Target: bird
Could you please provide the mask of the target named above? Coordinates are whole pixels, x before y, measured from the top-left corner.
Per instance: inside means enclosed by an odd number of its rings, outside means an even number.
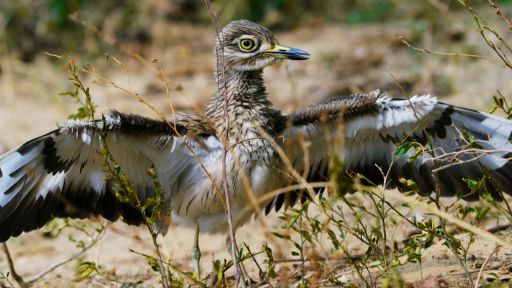
[[[291,168],[307,182],[329,180],[329,170],[335,158],[343,161],[348,175],[362,175],[367,183],[405,190],[407,185],[400,179],[411,179],[420,195],[460,196],[463,200],[476,201],[485,193],[469,188],[464,179],[493,179],[485,182],[485,191],[499,200],[505,194],[512,195],[512,165],[509,160],[512,147],[512,121],[493,115],[444,103],[429,95],[421,95],[403,99],[391,97],[379,91],[338,96],[288,113],[278,110],[269,99],[263,77],[264,68],[286,60],[306,60],[312,55],[302,50],[281,45],[269,29],[247,20],[231,21],[221,30],[215,42],[217,64],[214,74],[218,88],[206,104],[202,113],[177,113],[165,119],[155,119],[111,110],[102,119],[87,121],[70,120],[55,130],[27,142],[0,157],[0,242],[41,227],[56,217],[84,218],[99,215],[113,222],[121,217],[127,224],[145,224],[143,212],[134,204],[120,199],[119,183],[105,170],[105,162],[113,161],[129,181],[138,200],[143,204],[156,195],[161,195],[164,206],[152,224],[159,233],[166,234],[171,223],[196,229],[196,234],[225,232],[228,226],[222,186],[223,169],[220,162],[225,152],[227,186],[232,199],[231,209],[238,226],[248,221],[255,212],[247,209],[253,199],[263,199],[273,191],[301,181],[289,175]],[[258,203],[258,208],[267,213],[292,206],[297,202],[312,197],[303,187],[291,192],[274,195]],[[200,248],[194,247],[195,270],[199,270]],[[335,145],[336,139],[342,139],[343,145]],[[100,152],[108,147],[108,156]]]

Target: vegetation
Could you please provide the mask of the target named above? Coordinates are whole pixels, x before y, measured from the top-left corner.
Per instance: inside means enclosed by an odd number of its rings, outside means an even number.
[[[109,44],[96,47],[102,41],[83,41],[89,37],[97,40],[98,35],[89,31],[83,22],[113,36],[121,42],[134,42],[149,46],[154,38],[148,28],[157,22],[176,22],[209,25],[210,19],[202,0],[183,1],[179,0],[171,0],[164,4],[157,1],[140,1],[132,0],[124,1],[46,0],[36,1],[0,1],[0,40],[6,42],[8,50],[19,54],[24,61],[31,61],[40,51],[49,51],[59,54],[87,52],[95,56],[94,51],[108,49]],[[390,20],[419,20],[418,24],[422,25],[419,19],[430,18],[437,23],[439,9],[446,11],[462,8],[456,1],[358,0],[330,0],[322,1],[292,0],[250,0],[246,1],[226,0],[214,1],[214,6],[218,12],[222,24],[234,18],[243,18],[261,23],[272,29],[286,29],[309,23],[343,23],[352,25],[373,22],[384,22]],[[486,3],[481,0],[471,0],[470,4],[479,6]],[[495,0],[495,4],[505,4],[511,0]]]
[[[269,242],[259,247],[240,246],[236,256],[243,266],[257,267],[258,275],[245,275],[248,282],[255,287],[324,287],[335,286],[358,287],[408,287],[399,268],[412,262],[421,269],[425,250],[437,244],[444,245],[457,260],[464,273],[465,281],[475,287],[506,287],[498,277],[484,285],[481,275],[487,263],[476,269],[468,265],[469,251],[477,237],[485,238],[496,245],[494,256],[503,247],[512,247],[512,243],[478,227],[487,220],[501,218],[512,224],[512,212],[508,198],[499,203],[483,190],[484,201],[469,204],[456,200],[445,202],[435,195],[428,198],[415,198],[415,183],[409,179],[401,180],[410,187],[410,192],[404,195],[394,191],[384,191],[378,187],[361,185],[358,176],[348,179],[341,159],[333,159],[330,182],[304,184],[301,188],[321,187],[327,190],[322,197],[295,206],[280,215],[281,227],[270,233]],[[9,50],[19,52],[24,60],[30,61],[38,51],[58,47],[71,52],[89,48],[69,39],[78,39],[88,33],[81,23],[68,16],[79,11],[81,21],[93,24],[101,30],[112,24],[107,22],[108,16],[123,11],[114,24],[114,34],[118,40],[146,43],[151,40],[150,33],[143,29],[140,21],[152,19],[151,13],[141,13],[147,6],[138,1],[118,1],[44,0],[36,7],[25,1],[5,1],[0,3],[0,13]],[[384,21],[389,17],[414,18],[419,13],[436,13],[435,3],[447,9],[459,9],[473,15],[483,42],[493,51],[500,64],[512,70],[508,60],[512,55],[512,51],[498,31],[487,25],[474,7],[463,1],[431,1],[413,2],[368,0],[334,1],[305,1],[278,0],[274,1],[216,1],[215,6],[222,19],[247,18],[283,28],[299,25],[298,15],[307,19],[354,24],[363,22]],[[202,287],[229,287],[237,285],[233,272],[233,259],[213,259],[213,269],[203,278],[195,277],[191,271],[183,269],[160,253],[157,234],[152,225],[163,211],[161,188],[153,168],[147,172],[154,180],[155,196],[143,204],[137,199],[129,180],[106,148],[101,152],[105,159],[105,170],[115,184],[118,199],[136,206],[143,215],[153,242],[154,254],[147,254],[134,249],[130,251],[144,258],[149,268],[159,275],[161,285],[165,287],[197,286]],[[99,277],[104,285],[119,285],[133,287],[142,283],[117,278],[91,259],[82,258],[83,253],[100,240],[108,226],[103,223],[98,226],[84,226],[84,222],[66,220],[53,221],[46,229],[54,238],[65,229],[76,229],[79,236],[70,238],[79,252],[30,280],[16,279],[14,266],[8,272],[0,271],[0,285],[8,286],[33,284],[57,267],[72,260],[77,260],[77,280]],[[76,119],[92,119],[97,117],[92,89],[83,84],[82,78],[90,77],[119,89],[124,90],[90,67],[82,66],[68,58],[69,74],[73,89],[63,94],[72,98],[81,107],[69,118]],[[169,9],[160,16],[171,21],[183,21],[206,25],[210,22],[202,1],[172,1]],[[493,98],[495,104],[491,111],[498,111],[512,118],[512,110],[508,99],[499,92]],[[418,42],[406,43],[414,53],[442,55],[448,57],[469,56],[461,53],[442,53],[416,47]],[[273,237],[277,237],[293,248],[289,256],[271,245]],[[465,179],[469,188],[476,191],[483,189],[486,177],[482,179]],[[407,227],[411,232],[405,240],[398,242],[393,237],[394,231]],[[416,144],[405,143],[395,151],[399,155]],[[496,13],[502,4],[510,1],[488,1],[499,6],[489,8]],[[13,37],[25,29],[32,31],[25,37]],[[426,217],[416,217],[417,207],[424,209]],[[503,16],[503,26],[510,28],[509,18]],[[350,245],[355,241],[361,247],[355,251]],[[276,15],[284,7],[290,8],[287,13]],[[91,11],[101,11],[102,17],[91,15]],[[141,96],[127,91],[134,97]],[[298,187],[290,187],[291,192]],[[436,284],[442,286],[440,279]]]

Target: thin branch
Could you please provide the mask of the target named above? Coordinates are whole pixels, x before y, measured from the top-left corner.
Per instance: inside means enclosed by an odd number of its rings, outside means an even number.
[[[489,6],[493,9],[495,10],[496,14],[502,18],[506,23],[509,27],[509,29],[512,29],[512,22],[510,18],[506,16],[498,6],[492,0],[488,0]]]
[[[120,85],[104,76],[95,70],[89,70],[85,68],[85,67],[75,63],[72,58],[66,60],[71,64],[76,65],[79,71],[85,73],[94,77],[98,80],[93,82],[101,86],[106,83],[112,87],[121,91],[134,98],[143,104],[158,115],[160,119],[168,122],[169,126],[175,134],[181,138],[188,137],[185,135],[181,135],[177,129],[175,123],[171,120],[172,121],[167,120],[166,116],[159,110],[150,103],[141,95],[137,93],[132,92],[127,88]],[[186,141],[180,142],[190,151],[196,162],[200,165],[201,169],[210,180],[213,187],[217,187],[218,186],[215,180],[207,169],[199,156],[192,146]],[[62,56],[54,54],[46,53],[48,55],[60,59],[64,58]]]
[[[420,207],[424,209],[429,213],[436,215],[443,219],[460,227],[468,231],[473,233],[509,249],[512,249],[512,243],[502,239],[481,228],[477,227],[457,218],[450,214],[446,212],[442,211],[438,208],[422,201],[419,201],[413,197],[395,193],[391,193],[387,196],[403,202],[411,204],[411,206],[416,207]],[[385,192],[381,190],[383,189],[376,188],[371,189],[381,195]]]
[[[160,259],[145,253],[130,249],[129,251],[133,253],[144,257],[147,258],[153,259],[160,263],[161,265],[165,265],[169,267],[180,274],[193,282],[200,287],[206,287],[203,282],[200,281],[194,277],[192,273],[188,272],[185,272],[181,270],[173,264],[160,258]]]
[[[164,70],[161,63],[157,60],[150,61],[146,60],[143,56],[138,53],[133,51],[120,42],[112,36],[107,34],[102,31],[96,26],[88,22],[83,21],[76,15],[71,15],[69,18],[73,21],[80,24],[86,28],[90,30],[97,35],[102,39],[113,47],[119,50],[143,64],[146,67],[150,69],[153,73],[158,74],[157,78],[161,81],[164,86],[168,102],[171,109],[171,115],[175,115],[174,105],[172,103],[170,95],[171,90],[170,86],[165,76]],[[110,56],[115,62],[123,66],[123,68],[126,68],[124,64],[116,58],[112,56]],[[182,85],[176,84],[172,90],[173,91],[179,90]],[[155,68],[153,64],[158,64],[159,68]]]
[[[223,108],[225,123],[223,139],[223,150],[221,162],[221,171],[227,217],[229,229],[229,236],[231,244],[231,254],[234,264],[236,276],[236,287],[241,283],[244,288],[246,285],[245,280],[240,268],[240,265],[237,254],[238,249],[235,236],[235,227],[233,224],[233,218],[231,204],[231,197],[228,185],[227,174],[227,157],[229,142],[229,126],[228,103],[227,82],[224,58],[224,45],[223,40],[220,34],[221,30],[218,18],[209,0],[204,0],[207,9],[212,22],[215,27],[217,37],[220,47],[217,47],[216,53],[217,59],[217,77],[219,78],[217,82],[219,86],[218,89],[223,92],[224,99]]]
[[[480,34],[486,43],[495,53],[500,59],[503,63],[501,66],[502,68],[504,63],[504,65],[512,70],[512,63],[508,60],[507,56],[503,52],[492,40],[491,41],[485,33],[488,32],[494,35],[499,41],[508,51],[512,52],[512,50],[508,44],[504,40],[493,28],[487,26],[484,21],[476,11],[469,5],[468,5],[466,1],[462,0],[457,0],[473,17],[478,27]]]
[[[448,52],[434,51],[422,48],[416,47],[411,44],[402,37],[398,39],[403,43],[409,48],[418,52],[435,55],[442,56],[463,57],[481,59],[493,64],[494,64],[502,68],[507,68],[507,65],[505,65],[492,59],[479,55],[474,54],[460,53]]]
[[[489,261],[495,253],[497,253],[499,249],[499,246],[495,248],[486,258],[480,269],[476,280],[474,286],[476,288],[480,287],[479,284],[479,282],[483,273],[483,272]]]
[[[105,228],[93,238],[92,238],[91,242],[82,248],[82,250],[74,254],[62,261],[54,264],[49,267],[44,271],[39,273],[39,274],[28,281],[27,282],[28,285],[31,285],[38,281],[56,269],[70,262],[79,257],[89,250],[94,246],[102,239],[106,232],[107,231],[106,226],[104,226]]]
[[[2,243],[2,247],[5,255],[6,255],[7,260],[10,273],[16,282],[21,288],[25,288],[29,287],[29,286],[20,275],[16,272],[12,258],[7,245],[6,243]]]

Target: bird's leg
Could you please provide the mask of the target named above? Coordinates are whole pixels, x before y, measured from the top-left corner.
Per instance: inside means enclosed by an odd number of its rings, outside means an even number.
[[[198,224],[197,222],[195,231],[194,242],[192,250],[192,256],[194,263],[194,271],[196,275],[200,280],[201,277],[201,272],[200,263],[201,253],[200,251],[198,241],[199,243],[199,233],[200,229],[199,222]]]

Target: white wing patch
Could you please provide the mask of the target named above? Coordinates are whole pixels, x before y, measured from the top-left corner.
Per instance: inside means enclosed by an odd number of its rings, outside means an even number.
[[[379,113],[375,115],[365,115],[356,119],[349,121],[345,124],[345,135],[350,138],[356,136],[360,139],[367,137],[371,138],[378,137],[373,131],[391,128],[400,130],[399,133],[407,132],[412,127],[421,119],[428,115],[434,108],[437,102],[437,98],[429,95],[423,95],[421,96],[412,96],[409,100],[393,101],[393,99],[386,96],[378,99],[377,104],[379,108]],[[367,136],[365,132],[369,132]]]
[[[0,243],[25,231],[36,229],[57,215],[62,216],[85,217],[94,213],[115,221],[121,213],[129,224],[138,224],[142,222],[139,211],[126,205],[121,207],[112,190],[112,181],[108,179],[105,170],[105,156],[100,153],[106,146],[112,157],[132,184],[141,203],[154,194],[154,183],[148,173],[149,169],[154,167],[163,189],[166,205],[171,205],[171,198],[184,191],[192,191],[200,178],[207,178],[200,171],[198,161],[184,146],[182,141],[189,142],[202,160],[213,151],[205,151],[210,148],[214,151],[220,147],[219,141],[213,136],[205,138],[207,149],[185,136],[177,136],[165,121],[154,120],[137,116],[112,112],[105,120],[88,122],[70,121],[63,127],[50,133],[35,139],[0,157]],[[168,223],[163,214],[160,232],[164,233]],[[106,132],[104,139],[100,138],[102,131]],[[182,132],[188,127],[180,126]],[[31,213],[23,213],[29,209]]]
[[[422,195],[426,195],[434,190],[433,166],[443,169],[437,171],[441,195],[454,195],[458,189],[469,200],[478,200],[478,194],[471,195],[469,189],[462,179],[468,178],[477,180],[483,178],[485,169],[490,169],[490,174],[507,194],[512,192],[509,176],[512,172],[512,165],[507,157],[512,151],[510,140],[512,133],[512,121],[480,112],[439,103],[435,97],[425,95],[412,97],[406,100],[383,97],[377,99],[377,111],[353,117],[346,122],[345,162],[349,168],[364,175],[374,183],[382,183],[386,174],[391,173],[392,186],[400,186],[398,180],[404,177],[415,181]],[[394,155],[398,145],[411,140],[424,144],[424,151],[410,162],[406,158],[415,154],[415,147],[412,147],[402,155]],[[493,196],[500,197],[495,187],[489,184],[485,187]],[[469,146],[471,142],[467,135],[473,136],[476,146]],[[473,149],[468,152],[465,148]]]

